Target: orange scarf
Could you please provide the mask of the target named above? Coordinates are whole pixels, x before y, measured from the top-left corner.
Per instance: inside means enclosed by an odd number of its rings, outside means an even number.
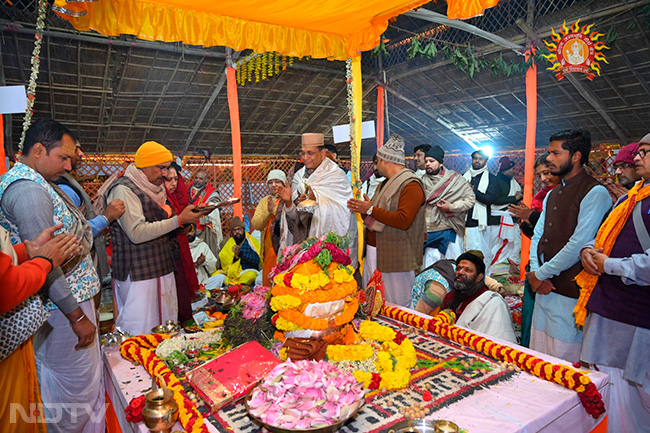
[[[645,184],[645,182],[638,182],[628,193],[628,199],[613,209],[598,231],[595,241],[595,249],[603,248],[603,253],[609,256],[619,234],[626,223],[634,208],[636,203],[650,196],[650,184]],[[575,278],[576,283],[581,287],[580,296],[576,305],[573,311],[575,315],[575,323],[579,326],[584,326],[587,313],[586,306],[592,292],[598,281],[598,276],[590,274],[583,270]]]

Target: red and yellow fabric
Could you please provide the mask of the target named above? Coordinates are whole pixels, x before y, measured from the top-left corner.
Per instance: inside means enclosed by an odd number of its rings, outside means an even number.
[[[603,248],[603,253],[607,255],[610,254],[618,236],[628,220],[637,202],[641,201],[650,196],[650,184],[643,182],[638,182],[628,193],[628,199],[612,210],[607,218],[598,231],[595,242],[595,249]],[[581,287],[580,296],[574,310],[576,324],[580,326],[584,326],[587,313],[586,306],[592,292],[598,281],[598,276],[590,274],[583,270],[578,275],[575,280],[577,284]]]
[[[192,2],[181,0],[100,0],[96,2],[75,3],[76,12],[88,12],[83,16],[75,18],[67,15],[61,15],[70,21],[77,30],[94,30],[105,35],[114,36],[122,34],[130,34],[146,40],[157,40],[169,42],[181,41],[186,44],[208,46],[227,46],[237,50],[252,49],[257,52],[275,51],[285,55],[345,60],[377,46],[381,35],[386,29],[390,18],[426,4],[430,0],[369,0],[362,2],[352,2],[348,0],[325,0],[318,2],[296,2],[291,0],[255,1],[224,0],[217,2],[210,0],[196,0]],[[498,0],[448,1],[450,18],[469,18],[496,4]],[[55,6],[70,10],[70,5],[64,0],[55,0]]]

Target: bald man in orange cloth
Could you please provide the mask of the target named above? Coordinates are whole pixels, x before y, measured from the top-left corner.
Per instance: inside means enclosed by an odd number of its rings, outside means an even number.
[[[152,140],[140,146],[135,155],[135,162],[127,167],[124,175],[112,185],[107,194],[108,201],[119,199],[125,203],[126,212],[110,225],[113,244],[113,256],[112,263],[115,285],[114,294],[118,311],[116,326],[134,335],[150,333],[152,328],[170,320],[176,321],[178,317],[178,307],[171,249],[176,238],[170,234],[188,224],[197,222],[205,213],[193,212],[195,205],[189,205],[178,215],[173,215],[172,209],[166,202],[166,192],[163,185],[170,165],[173,159],[171,152],[162,145]]]

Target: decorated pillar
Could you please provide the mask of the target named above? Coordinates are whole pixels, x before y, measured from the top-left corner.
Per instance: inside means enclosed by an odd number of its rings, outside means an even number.
[[[524,203],[530,207],[532,202],[533,192],[534,170],[536,135],[537,107],[537,71],[534,59],[526,74],[526,96],[527,122],[525,148],[524,179]],[[529,237],[523,236],[522,237],[520,273],[520,279],[525,280],[525,268],[528,263],[531,243]],[[525,54],[527,60],[534,55],[534,47]]]
[[[240,123],[238,101],[237,88],[236,71],[232,66],[227,66],[227,92],[230,117],[233,160],[234,197],[241,199],[242,195],[241,191],[242,183],[241,148],[241,142]],[[234,216],[243,217],[243,212],[242,201],[234,205]]]

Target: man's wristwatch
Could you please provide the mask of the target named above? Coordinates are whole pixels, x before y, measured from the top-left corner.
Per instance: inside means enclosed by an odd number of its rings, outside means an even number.
[[[375,206],[371,205],[366,212],[366,215],[370,215],[372,214],[373,208]]]

